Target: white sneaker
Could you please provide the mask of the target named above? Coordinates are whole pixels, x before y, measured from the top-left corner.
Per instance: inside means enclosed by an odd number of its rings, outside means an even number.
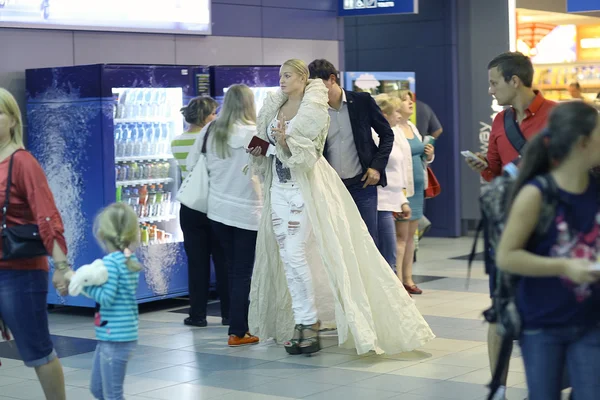
[[[504,386],[500,386],[496,392],[493,398],[493,400],[506,400],[506,396],[505,398],[506,392],[506,387]]]

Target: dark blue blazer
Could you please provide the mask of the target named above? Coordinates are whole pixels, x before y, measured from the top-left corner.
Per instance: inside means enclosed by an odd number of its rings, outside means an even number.
[[[382,186],[387,186],[387,180],[385,170],[394,142],[394,134],[391,128],[371,94],[362,92],[345,91],[349,115],[355,144],[362,168],[362,175],[366,172],[368,168],[372,168],[380,172],[381,178],[378,184]],[[372,127],[379,136],[380,140],[379,147],[375,144],[372,134]],[[360,179],[349,179],[344,183],[349,184],[360,182]]]

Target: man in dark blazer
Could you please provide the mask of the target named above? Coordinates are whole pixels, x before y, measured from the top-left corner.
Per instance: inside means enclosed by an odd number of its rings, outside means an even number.
[[[394,133],[370,93],[362,93],[343,90],[339,85],[339,73],[333,64],[326,60],[315,60],[309,65],[310,79],[322,79],[329,90],[329,102],[330,126],[325,148],[325,156],[327,160],[338,173],[352,196],[376,244],[378,239],[377,185],[386,186],[387,182],[385,171],[394,141]],[[379,135],[380,141],[379,148],[375,143],[372,136],[372,128]]]

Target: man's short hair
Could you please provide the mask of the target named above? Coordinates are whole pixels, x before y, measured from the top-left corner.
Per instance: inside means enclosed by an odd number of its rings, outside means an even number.
[[[488,70],[496,67],[503,76],[505,81],[508,82],[513,76],[517,76],[526,88],[531,88],[533,83],[534,69],[530,58],[519,52],[506,52],[495,57],[488,65]]]
[[[317,59],[310,63],[308,67],[309,69],[311,79],[319,79],[328,80],[332,74],[335,76],[337,82],[339,83],[339,72],[332,63],[327,60],[323,59]]]
[[[581,84],[580,86],[579,82],[571,82],[569,86],[578,89],[576,90],[581,90]]]

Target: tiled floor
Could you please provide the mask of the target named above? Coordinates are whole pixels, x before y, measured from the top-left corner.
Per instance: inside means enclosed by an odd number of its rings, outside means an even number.
[[[470,285],[466,287],[466,261],[452,259],[470,252],[471,239],[459,239],[426,239],[422,242],[415,274],[442,278],[421,284],[425,294],[416,298],[417,304],[438,337],[423,348],[410,353],[379,356],[371,354],[358,357],[354,352],[338,348],[333,334],[324,338],[325,349],[314,357],[288,356],[282,347],[267,343],[249,348],[228,348],[226,344],[226,328],[220,325],[220,318],[209,317],[209,328],[189,328],[182,324],[183,314],[168,312],[185,304],[141,314],[139,347],[129,364],[125,387],[128,400],[154,399],[177,400],[197,399],[260,400],[297,398],[316,399],[367,399],[436,400],[449,399],[484,400],[489,377],[486,344],[486,327],[482,322],[481,313],[489,304],[486,279],[481,262],[475,264]],[[71,338],[93,339],[93,318],[80,312],[61,312],[50,314],[52,333],[64,366],[69,399],[84,400],[93,398],[88,390],[92,356],[90,341]],[[8,358],[10,352],[3,343],[0,347],[0,400],[15,399],[44,399],[34,371],[23,366],[22,362]],[[522,361],[517,350],[513,356],[509,377],[508,400],[523,400],[526,396],[525,379]]]

